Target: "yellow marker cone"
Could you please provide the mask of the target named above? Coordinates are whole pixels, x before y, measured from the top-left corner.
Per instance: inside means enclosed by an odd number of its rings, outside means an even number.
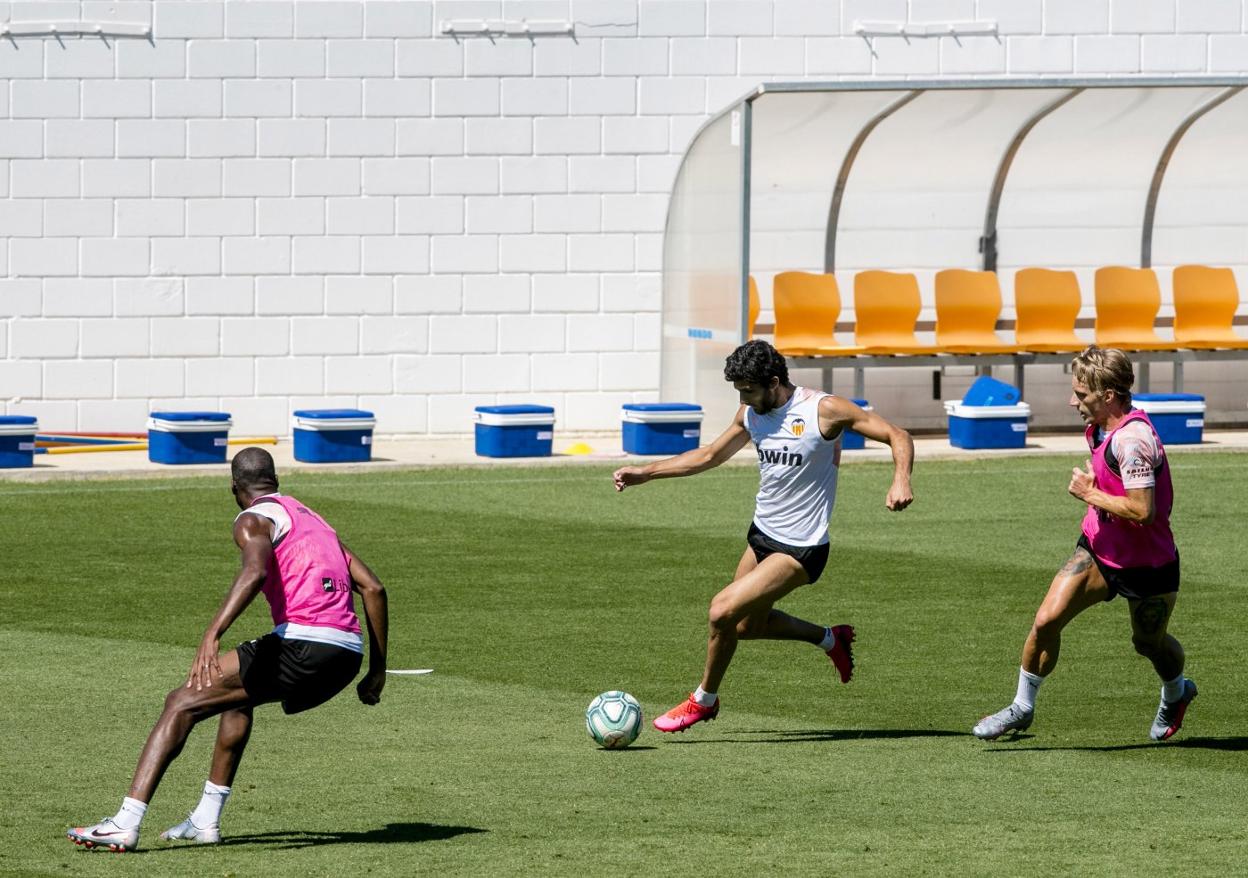
[[[594,453],[592,448],[584,442],[578,442],[564,449],[563,453],[569,455],[588,455]]]

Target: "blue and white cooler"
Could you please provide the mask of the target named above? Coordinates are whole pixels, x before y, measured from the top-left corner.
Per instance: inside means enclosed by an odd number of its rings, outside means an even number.
[[[1022,402],[1011,405],[968,405],[961,401],[946,401],[944,405],[948,415],[950,444],[954,447],[966,449],[1004,449],[1025,447],[1030,409],[1028,403]]]
[[[944,402],[948,416],[950,444],[954,447],[969,449],[998,449],[1021,448],[1025,446],[1030,409],[1027,403],[1021,401],[1021,394],[1018,388],[988,376],[981,376],[972,383],[961,400]]]
[[[1202,442],[1206,403],[1203,395],[1184,393],[1158,394],[1143,393],[1132,395],[1132,404],[1147,414],[1164,445],[1183,444],[1198,444]]]
[[[226,460],[229,430],[232,425],[230,414],[222,412],[192,411],[188,412],[151,412],[147,423],[148,435],[148,455],[151,462],[170,464],[222,463]]]
[[[865,437],[849,429],[844,429],[842,439],[842,449],[849,450],[857,450],[865,448]],[[870,405],[868,400],[859,398],[850,398],[851,401],[866,411],[873,411],[873,407]]]
[[[551,456],[555,418],[554,407],[539,405],[506,405],[478,406],[474,411],[475,453],[480,456],[495,457],[542,457]]]
[[[697,448],[701,439],[700,425],[703,418],[702,406],[686,403],[639,403],[622,405],[622,427],[623,449],[626,453],[641,455],[673,455]]]
[[[0,416],[0,468],[32,467],[36,444],[35,439],[38,432],[37,418],[33,416],[17,415]]]
[[[293,447],[295,459],[302,462],[362,462],[371,460],[372,437],[376,421],[373,412],[354,409],[306,409],[293,412]]]

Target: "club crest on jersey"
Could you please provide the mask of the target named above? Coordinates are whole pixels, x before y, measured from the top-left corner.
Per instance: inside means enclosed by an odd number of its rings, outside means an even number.
[[[334,582],[332,578],[322,578],[322,588],[324,592],[330,592],[334,591]]]
[[[794,437],[800,437],[803,435],[805,428],[805,423],[804,419],[799,417],[791,420],[788,426],[791,433]]]

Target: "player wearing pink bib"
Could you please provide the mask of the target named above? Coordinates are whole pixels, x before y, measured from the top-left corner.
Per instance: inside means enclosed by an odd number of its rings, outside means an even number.
[[[92,826],[70,828],[67,836],[78,845],[122,852],[136,849],[141,819],[166,769],[181,750],[192,728],[204,719],[221,715],[208,781],[199,804],[186,820],[162,834],[162,838],[208,843],[220,841],[219,818],[250,734],[255,705],[279,701],[287,714],[307,710],[329,700],[353,680],[362,664],[363,642],[352,593],[360,593],[369,631],[369,669],[356,688],[363,704],[377,705],[384,685],[388,624],[386,592],[375,574],[343,545],[334,530],[316,513],[292,497],[280,495],[272,457],[263,448],[245,448],[233,458],[231,488],[241,512],[234,521],[234,537],[242,556],[241,570],[202,639],[186,683],[171,691],[141,754],[128,796],[115,816]],[[271,633],[219,655],[221,636],[261,591],[269,604],[275,627]]]
[[[1161,701],[1149,733],[1154,742],[1169,739],[1181,728],[1187,708],[1198,692],[1194,682],[1184,676],[1184,651],[1167,629],[1175,605],[1180,578],[1179,557],[1169,524],[1174,494],[1165,450],[1146,414],[1130,405],[1134,375],[1129,358],[1121,350],[1087,348],[1073,360],[1071,406],[1076,408],[1087,425],[1086,436],[1092,455],[1086,471],[1075,467],[1067,490],[1088,506],[1075,552],[1054,578],[1024,646],[1015,701],[1002,710],[983,718],[972,730],[977,737],[988,740],[1027,729],[1032,724],[1037,689],[1057,664],[1062,629],[1083,610],[1121,594],[1128,601],[1135,651],[1149,659],[1162,681]]]
[[[913,502],[910,480],[913,446],[910,434],[848,400],[790,383],[785,358],[766,341],[754,340],[738,347],[726,360],[724,374],[737,390],[741,404],[729,427],[709,445],[640,467],[626,466],[612,474],[617,492],[656,479],[694,475],[722,464],[752,441],[758,452],[760,478],[755,513],[734,578],[710,601],[707,655],[701,683],[688,698],[652,722],[660,732],[675,732],[717,717],[721,705],[717,692],[740,639],[770,639],[804,641],[817,646],[832,662],[844,684],[850,681],[853,669],[852,645],[856,635],[851,625],[821,626],[776,610],[772,605],[795,589],[818,580],[829,558],[828,524],[834,504],[843,430],[849,429],[890,446],[895,470],[884,504],[890,511],[901,511]]]

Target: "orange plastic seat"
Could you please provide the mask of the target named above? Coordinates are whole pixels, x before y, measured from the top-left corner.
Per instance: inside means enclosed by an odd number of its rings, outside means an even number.
[[[855,343],[866,354],[933,354],[942,351],[938,346],[920,344],[915,335],[915,327],[921,304],[917,280],[913,274],[873,270],[867,270],[854,275],[854,295],[856,320]]]
[[[1016,345],[1005,343],[994,331],[1002,306],[1002,299],[997,277],[994,272],[948,269],[936,273],[935,280],[936,325],[935,332],[937,345],[945,352],[971,354],[1015,353],[1019,350]]]
[[[1231,326],[1239,303],[1239,293],[1232,269],[1191,265],[1175,267],[1173,274],[1173,289],[1175,312],[1174,334],[1177,346],[1188,348],[1213,349],[1237,349],[1248,348],[1248,340],[1236,334]]]
[[[778,351],[787,356],[846,356],[863,352],[858,346],[839,344],[835,336],[835,328],[841,309],[839,287],[834,275],[792,271],[776,274],[773,283],[773,306],[775,317],[774,344]]]
[[[748,277],[748,292],[749,296],[748,315],[748,338],[753,338],[755,333],[755,328],[761,309],[761,303],[756,282],[753,276]]]
[[[1079,352],[1088,344],[1076,335],[1074,329],[1082,303],[1078,279],[1073,271],[1059,271],[1041,268],[1027,268],[1016,272],[1014,283],[1016,317],[1015,340],[1020,350],[1031,352]]]
[[[1161,303],[1160,290],[1156,276],[1152,269],[1113,266],[1098,269],[1095,274],[1095,294],[1096,306],[1095,333],[1097,346],[1140,351],[1176,349],[1176,344],[1159,338],[1153,326]]]

